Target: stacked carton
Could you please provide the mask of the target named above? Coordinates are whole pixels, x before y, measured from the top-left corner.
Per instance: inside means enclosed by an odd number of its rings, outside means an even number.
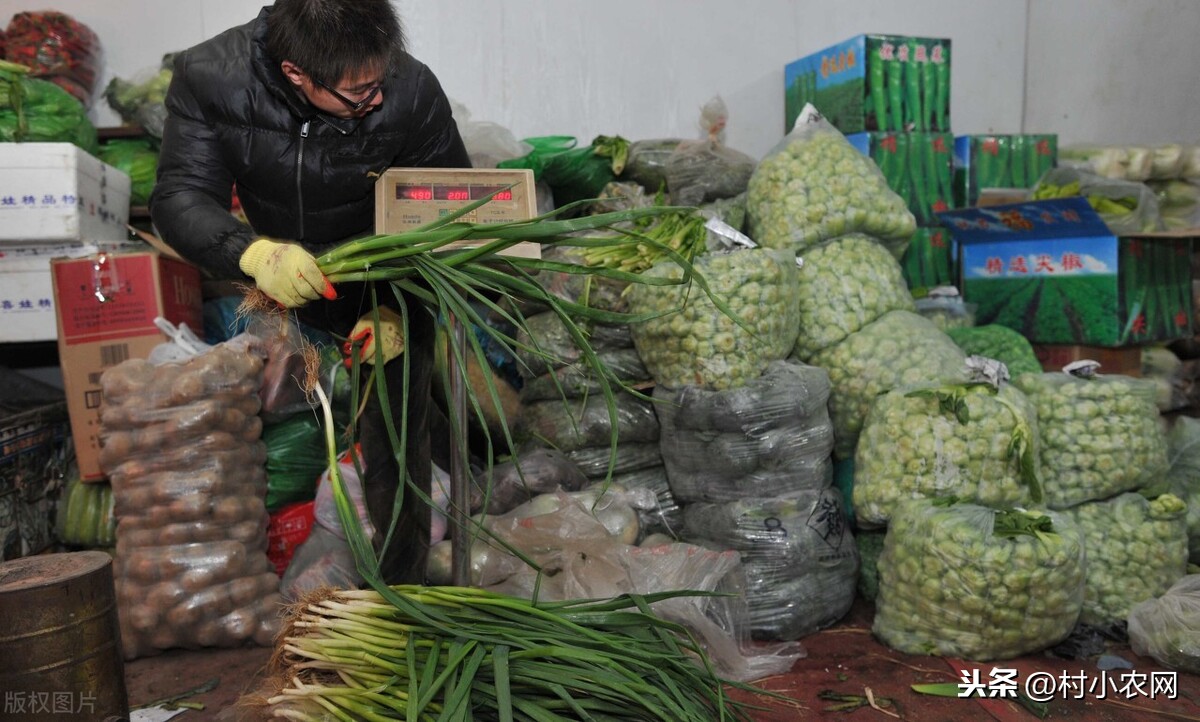
[[[863,153],[874,159],[892,189],[904,199],[920,225],[903,260],[908,285],[926,287],[952,282],[947,234],[938,225],[937,213],[953,208],[953,136],[949,133],[950,40],[886,35],[861,35],[790,63],[785,70],[785,119],[790,127],[804,102],[810,102]]]

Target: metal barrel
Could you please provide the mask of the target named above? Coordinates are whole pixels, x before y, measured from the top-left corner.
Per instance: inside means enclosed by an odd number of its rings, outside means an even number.
[[[111,557],[97,550],[25,557],[0,564],[0,719],[17,721],[92,720],[99,722],[115,722],[129,718]]]

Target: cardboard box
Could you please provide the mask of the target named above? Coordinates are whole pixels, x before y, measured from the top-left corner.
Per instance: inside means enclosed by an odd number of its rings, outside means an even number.
[[[959,135],[954,141],[955,208],[975,207],[982,189],[1028,189],[1034,187],[1042,175],[1057,164],[1057,134],[1013,134],[1009,135]]]
[[[873,159],[883,174],[890,188],[902,197],[917,220],[918,226],[933,226],[938,224],[936,213],[953,209],[953,136],[948,133],[913,132],[909,133],[871,132],[848,135],[846,139],[861,152]]]
[[[890,35],[859,35],[790,63],[785,66],[785,133],[790,132],[805,103],[812,103],[831,123],[845,134],[867,131],[950,131],[950,39],[919,38]]]
[[[58,350],[81,480],[96,481],[105,478],[99,466],[99,443],[101,391],[100,380],[104,371],[130,358],[146,358],[154,347],[168,339],[153,323],[160,316],[175,324],[186,323],[193,329],[202,329],[202,304],[200,274],[194,266],[150,252],[94,256],[82,259],[56,259],[51,262],[55,296],[57,302]]]
[[[22,342],[53,341],[57,335],[53,287],[50,270],[50,261],[57,257],[82,257],[96,254],[102,251],[116,251],[127,244],[123,242],[88,242],[64,245],[0,246],[0,342]]]
[[[0,366],[0,549],[5,560],[42,552],[52,544],[51,532],[55,507],[66,469],[72,455],[65,397],[62,391]]]
[[[954,211],[940,214],[958,244],[958,284],[966,301],[977,305],[977,324],[997,323],[1017,330],[1034,343],[1117,347],[1172,340],[1190,336],[1193,316],[1189,259],[1195,231],[1156,233],[1121,238],[1113,234],[1084,198],[1077,197]]]
[[[84,241],[115,241],[128,239],[127,229],[130,201],[130,178],[126,173],[106,164],[71,143],[0,143],[0,244],[30,245],[36,243],[59,244]]]
[[[1082,345],[1059,345],[1033,344],[1034,352],[1045,371],[1057,372],[1070,363],[1082,360],[1092,360],[1101,364],[1100,372],[1104,374],[1114,374],[1140,377],[1142,370],[1142,346],[1131,346],[1112,348]]]
[[[917,228],[901,261],[904,277],[910,289],[926,288],[955,284],[956,278],[953,269],[949,232],[941,227]]]

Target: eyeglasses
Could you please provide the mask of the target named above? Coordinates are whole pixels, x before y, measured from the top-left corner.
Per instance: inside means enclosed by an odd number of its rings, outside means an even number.
[[[310,76],[314,83],[331,94],[353,111],[357,111],[361,110],[374,100],[382,88],[382,84],[375,85],[362,100],[355,102],[346,97],[330,86],[314,77]]]

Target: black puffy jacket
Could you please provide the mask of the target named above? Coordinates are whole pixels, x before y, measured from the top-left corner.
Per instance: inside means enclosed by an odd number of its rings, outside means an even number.
[[[237,260],[247,245],[260,235],[300,242],[316,254],[347,237],[372,231],[374,218],[374,185],[377,175],[389,167],[467,167],[471,166],[446,97],[432,71],[406,54],[384,82],[382,106],[360,119],[339,119],[320,113],[286,80],[277,62],[268,59],[265,47],[266,24],[270,9],[264,7],[256,21],[231,29],[178,55],[166,100],[167,111],[157,182],[150,204],[153,222],[166,243],[218,279],[242,279]],[[233,183],[252,229],[237,221],[229,212]]]

